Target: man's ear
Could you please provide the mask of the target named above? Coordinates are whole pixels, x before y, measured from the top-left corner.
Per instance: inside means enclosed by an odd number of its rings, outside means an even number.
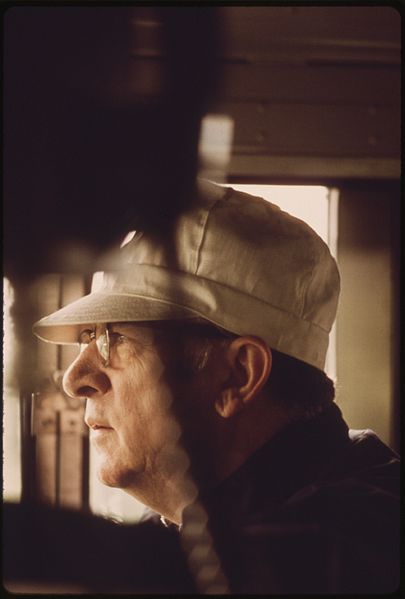
[[[222,417],[227,418],[232,416],[248,405],[260,392],[267,380],[271,370],[272,362],[271,350],[261,338],[252,336],[242,336],[233,340],[227,348],[227,359],[230,370],[229,377],[222,387],[220,394],[215,403],[216,410]]]

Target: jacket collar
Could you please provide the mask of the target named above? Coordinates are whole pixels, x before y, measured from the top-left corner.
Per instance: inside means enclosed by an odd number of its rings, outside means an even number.
[[[262,509],[276,508],[281,505],[298,490],[326,475],[337,455],[350,444],[347,426],[338,407],[333,403],[323,413],[308,421],[291,423],[280,431],[250,457],[247,462],[223,481],[214,489],[200,495],[210,513],[226,514],[230,520],[243,518]]]

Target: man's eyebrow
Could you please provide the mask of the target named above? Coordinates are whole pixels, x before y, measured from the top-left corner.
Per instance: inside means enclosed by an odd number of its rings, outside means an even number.
[[[113,323],[109,323],[109,327],[108,327],[111,332],[121,332],[122,329],[125,332],[131,333],[135,337],[142,334],[142,330],[148,327],[142,322],[115,322]]]
[[[115,327],[135,327],[141,323],[132,322],[128,322],[122,321],[124,322],[113,322],[109,323],[109,329],[113,329]]]

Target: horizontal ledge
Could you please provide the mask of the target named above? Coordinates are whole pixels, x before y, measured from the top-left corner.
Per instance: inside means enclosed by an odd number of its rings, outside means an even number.
[[[307,177],[316,178],[320,177],[337,178],[398,179],[401,175],[401,163],[400,159],[380,158],[347,158],[315,156],[316,157],[293,156],[251,155],[235,154],[231,158],[228,170],[228,176],[265,177]]]

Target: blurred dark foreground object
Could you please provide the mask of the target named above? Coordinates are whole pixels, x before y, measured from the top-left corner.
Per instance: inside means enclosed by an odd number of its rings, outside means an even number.
[[[8,591],[15,592],[22,588],[29,592],[45,592],[54,588],[76,588],[84,593],[123,593],[127,592],[146,593],[183,593],[196,591],[179,544],[178,533],[153,522],[147,522],[136,525],[120,525],[102,518],[73,511],[51,509],[44,506],[29,504],[4,504],[3,509],[3,584]]]
[[[28,278],[44,272],[76,270],[92,271],[91,259],[123,238],[129,229],[166,227],[169,220],[186,206],[195,184],[200,123],[214,89],[216,74],[216,13],[213,7],[132,7],[14,6],[5,13],[4,31],[4,251],[5,276]],[[89,265],[81,259],[64,260],[63,252],[75,248],[87,250]],[[144,41],[145,31],[155,35]]]

